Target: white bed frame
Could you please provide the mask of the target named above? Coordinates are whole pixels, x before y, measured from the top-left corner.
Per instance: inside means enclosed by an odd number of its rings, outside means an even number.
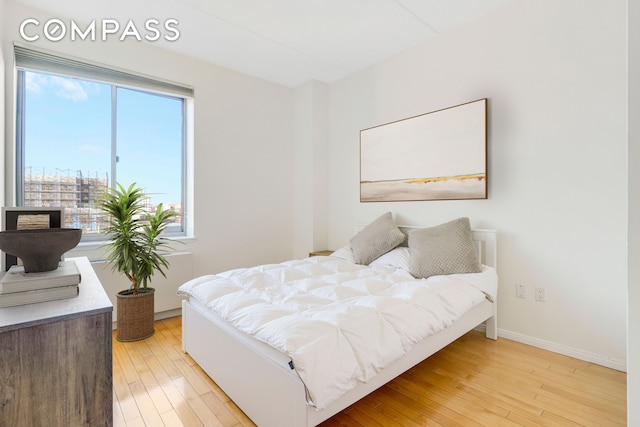
[[[484,322],[487,339],[497,339],[497,300],[490,302],[486,299],[449,327],[417,344],[408,354],[382,371],[368,382],[359,385],[321,411],[317,411],[307,404],[304,385],[289,364],[290,358],[247,335],[239,335],[236,329],[223,322],[214,314],[195,301],[184,300],[182,304],[182,347],[245,413],[253,422],[262,427],[305,427],[316,426],[422,361]],[[473,237],[481,262],[492,267],[497,267],[496,233],[492,230],[473,230]],[[413,227],[400,227],[407,231]]]

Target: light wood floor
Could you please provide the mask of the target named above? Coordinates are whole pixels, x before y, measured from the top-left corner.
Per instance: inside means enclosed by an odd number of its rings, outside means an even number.
[[[626,377],[624,373],[503,339],[497,341],[487,340],[480,332],[470,332],[454,343],[321,425],[326,426],[617,426],[626,426]],[[114,399],[114,426],[165,426],[254,426],[251,422],[181,348],[181,317],[156,322],[156,335],[143,341],[128,343],[114,341],[113,349]]]

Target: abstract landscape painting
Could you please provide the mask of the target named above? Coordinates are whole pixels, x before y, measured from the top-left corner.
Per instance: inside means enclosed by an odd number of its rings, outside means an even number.
[[[471,102],[363,130],[360,134],[361,154],[360,202],[487,199],[486,110],[487,98]]]

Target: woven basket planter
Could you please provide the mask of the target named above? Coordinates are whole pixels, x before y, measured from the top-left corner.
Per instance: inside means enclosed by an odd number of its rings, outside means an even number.
[[[144,339],[154,334],[154,288],[147,288],[145,291],[141,289],[138,294],[131,294],[129,290],[118,292],[117,297],[117,330],[116,339],[119,341],[135,341]]]

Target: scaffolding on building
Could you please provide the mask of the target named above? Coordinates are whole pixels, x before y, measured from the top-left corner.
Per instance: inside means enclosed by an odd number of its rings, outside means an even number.
[[[99,173],[85,173],[81,170],[61,169],[46,170],[26,167],[24,179],[24,207],[63,207],[65,212],[64,227],[81,228],[84,233],[99,233],[106,223],[107,219],[98,207],[99,197],[109,188],[109,181],[106,172],[102,178]]]
[[[24,207],[64,207],[64,220],[63,227],[83,229],[83,234],[100,234],[108,223],[108,216],[103,213],[99,207],[99,199],[109,188],[109,180],[107,172],[103,177],[97,172],[92,173],[69,169],[37,169],[29,166],[25,168],[24,183]],[[144,211],[154,214],[156,207],[151,204],[151,197],[146,197]],[[182,216],[178,215],[169,228],[182,228]],[[179,204],[169,204],[164,207],[180,213],[183,207]]]

